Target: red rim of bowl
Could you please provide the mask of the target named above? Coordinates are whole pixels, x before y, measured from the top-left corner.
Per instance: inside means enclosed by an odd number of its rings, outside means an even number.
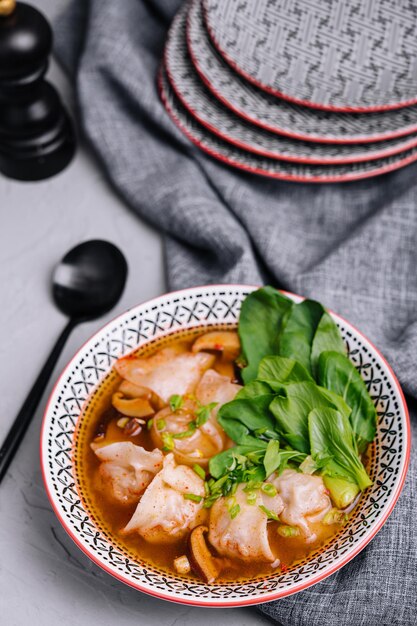
[[[284,100],[313,109],[332,112],[355,113],[369,113],[395,110],[416,104],[417,102],[417,97],[407,100],[399,102],[382,105],[358,106],[347,106],[327,105],[297,98],[284,93],[269,86],[256,79],[244,70],[238,66],[235,60],[231,58],[221,45],[218,40],[209,21],[207,8],[204,0],[201,0],[205,23],[207,31],[213,44],[219,53],[232,69],[246,80],[262,90]]]
[[[48,485],[46,463],[43,446],[44,436],[49,409],[56,390],[68,369],[89,342],[100,335],[105,327],[112,324],[127,312],[119,314],[105,324],[81,346],[63,369],[54,385],[48,400],[43,416],[40,434],[40,460],[42,476],[46,492],[53,510],[64,529],[81,551],[102,569],[115,578],[133,588],[152,596],[180,604],[218,608],[247,606],[265,603],[297,593],[322,581],[343,567],[361,552],[377,534],[392,512],[402,491],[408,470],[411,446],[411,425],[408,409],[402,389],[391,367],[378,349],[355,327],[341,316],[328,309],[330,313],[339,318],[354,330],[375,351],[392,377],[393,383],[400,398],[404,412],[407,438],[407,445],[403,470],[392,501],[390,507],[382,513],[371,534],[363,539],[351,554],[341,560],[312,582],[306,581],[295,590],[283,590],[269,595],[266,599],[262,598],[258,600],[236,600],[221,602],[207,602],[176,598],[166,594],[143,587],[140,583],[135,584],[121,574],[112,570],[102,561],[93,554],[83,545],[64,519],[55,503],[54,497]],[[171,295],[197,289],[228,288],[244,287],[250,289],[258,289],[259,285],[220,284],[192,287],[171,292],[162,295]],[[162,296],[158,296],[135,306],[148,306],[158,301]],[[304,298],[288,291],[280,290],[284,294],[303,300]]]
[[[308,177],[297,175],[270,172],[261,168],[251,166],[228,157],[205,145],[190,132],[178,118],[168,103],[167,98],[161,80],[161,73],[159,73],[158,82],[158,86],[161,99],[170,118],[186,137],[195,145],[210,156],[231,166],[244,171],[270,178],[292,182],[311,183],[333,183],[350,182],[374,177],[400,169],[416,161],[417,159],[417,152],[403,159],[377,169],[360,173],[355,173],[338,176],[314,176]]]
[[[179,100],[189,113],[203,126],[215,135],[237,147],[255,154],[276,160],[306,164],[326,165],[349,164],[368,162],[382,158],[386,158],[409,150],[417,146],[417,135],[412,139],[392,148],[388,148],[371,154],[365,154],[356,156],[338,157],[319,157],[297,156],[286,155],[275,151],[268,151],[261,148],[257,148],[252,145],[238,139],[235,139],[206,120],[197,113],[190,103],[185,99],[177,85],[169,66],[167,46],[165,47],[163,64],[171,86]]]
[[[201,68],[198,59],[193,50],[189,30],[189,18],[187,18],[187,31],[186,36],[187,44],[191,59],[196,70],[203,82],[218,100],[240,117],[264,129],[274,133],[305,141],[334,144],[343,144],[368,143],[392,139],[412,134],[417,131],[417,124],[408,128],[403,128],[372,136],[343,137],[342,138],[317,136],[315,135],[306,135],[302,133],[291,131],[263,122],[243,111],[230,102],[214,87]],[[193,0],[195,3],[199,0]]]

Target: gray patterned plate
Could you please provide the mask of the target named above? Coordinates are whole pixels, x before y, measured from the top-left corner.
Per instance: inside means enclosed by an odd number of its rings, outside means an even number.
[[[257,0],[203,0],[208,29],[217,48],[234,69],[256,85],[274,94],[297,103],[329,110],[350,111],[372,111],[397,108],[417,102],[417,3],[412,0]]]
[[[255,124],[273,132],[302,140],[329,143],[361,143],[384,140],[417,132],[417,106],[377,113],[338,113],[316,110],[287,102],[258,89],[236,74],[216,51],[210,41],[205,26],[200,0],[194,0],[189,10],[187,33],[188,45],[193,63],[200,76],[212,93],[229,108],[242,117]]]
[[[294,163],[260,156],[241,149],[221,139],[209,131],[190,115],[175,94],[169,82],[166,72],[163,68],[160,74],[159,85],[162,100],[171,118],[179,128],[191,141],[205,152],[224,163],[249,172],[273,178],[297,182],[342,182],[356,180],[370,177],[389,172],[404,166],[417,160],[417,147],[395,156],[384,159],[359,163],[340,165],[311,165]]]
[[[299,162],[320,164],[329,163],[352,163],[382,158],[408,150],[417,145],[417,135],[374,143],[350,145],[308,143],[278,135],[257,127],[237,116],[218,101],[204,85],[197,74],[191,61],[186,43],[186,19],[187,9],[185,5],[175,19],[170,30],[165,52],[165,66],[169,80],[177,96],[185,107],[201,124],[220,137],[239,147],[270,158]]]

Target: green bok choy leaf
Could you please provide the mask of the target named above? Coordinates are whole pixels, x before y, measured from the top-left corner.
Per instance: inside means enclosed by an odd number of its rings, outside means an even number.
[[[376,432],[377,415],[375,406],[370,396],[363,378],[348,357],[339,353],[331,351],[325,351],[319,356],[317,375],[319,384],[342,397],[351,409],[350,422],[356,438],[359,451],[364,451],[368,443],[374,439]]]

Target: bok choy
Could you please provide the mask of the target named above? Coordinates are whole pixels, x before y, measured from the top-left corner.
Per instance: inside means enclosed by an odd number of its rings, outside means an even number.
[[[376,429],[376,409],[360,374],[346,355],[346,348],[336,324],[320,303],[310,300],[295,304],[288,298],[270,287],[264,287],[248,295],[243,303],[239,323],[239,335],[242,347],[240,362],[243,366],[242,377],[245,385],[233,401],[225,404],[219,409],[218,420],[228,436],[238,445],[212,458],[210,462],[210,474],[228,490],[238,480],[264,480],[273,473],[280,474],[288,464],[304,472],[321,474],[337,508],[344,508],[353,501],[359,492],[372,484],[359,455],[374,438]]]

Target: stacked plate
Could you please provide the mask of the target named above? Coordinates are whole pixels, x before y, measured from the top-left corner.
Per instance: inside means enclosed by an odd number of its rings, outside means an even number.
[[[170,29],[159,79],[161,97],[170,116],[190,140],[212,156],[235,167],[274,178],[306,182],[333,182],[360,179],[392,171],[417,160],[417,40],[414,35],[417,30],[417,3],[413,0],[374,0],[367,2],[360,0],[218,0],[193,0],[182,7]]]

